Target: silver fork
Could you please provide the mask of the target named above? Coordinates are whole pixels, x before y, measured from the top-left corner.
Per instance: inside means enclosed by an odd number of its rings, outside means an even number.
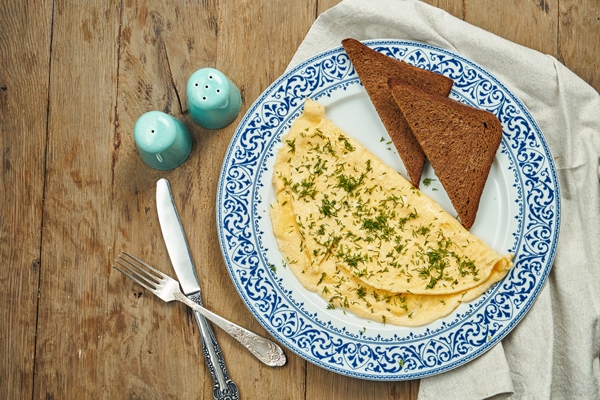
[[[283,366],[286,362],[286,358],[281,347],[272,341],[245,329],[200,306],[185,296],[180,289],[179,282],[126,252],[122,252],[115,261],[121,268],[113,265],[113,267],[166,302],[170,302],[174,300],[180,301],[201,314],[206,318],[221,328],[239,342],[262,362],[269,366]]]

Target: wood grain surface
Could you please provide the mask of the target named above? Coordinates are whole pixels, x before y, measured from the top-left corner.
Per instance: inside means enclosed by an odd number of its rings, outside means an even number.
[[[119,251],[128,250],[167,273],[172,273],[155,210],[155,183],[161,176],[170,180],[197,267],[207,307],[247,328],[266,336],[236,293],[223,262],[215,225],[215,198],[221,163],[237,123],[213,132],[195,125],[188,116],[184,90],[189,75],[201,67],[214,67],[226,73],[242,90],[242,115],[269,84],[281,75],[317,16],[336,5],[340,0],[207,0],[203,1],[69,0],[4,0],[0,8],[0,181],[0,399],[211,399],[213,383],[202,359],[199,337],[193,315],[181,304],[166,304],[110,268]],[[461,19],[520,44],[554,56],[593,87],[600,90],[600,2],[592,0],[426,0]],[[420,382],[371,382],[344,377],[319,368],[288,351],[288,365],[276,369],[263,366],[225,333],[215,330],[232,379],[238,384],[242,399],[416,399]],[[182,119],[190,127],[194,142],[191,157],[180,167],[168,172],[154,171],[140,161],[131,135],[137,117],[149,110],[161,110]]]

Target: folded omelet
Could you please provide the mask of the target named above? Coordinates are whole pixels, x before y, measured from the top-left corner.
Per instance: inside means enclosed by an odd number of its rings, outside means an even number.
[[[276,191],[276,200],[270,210],[275,235],[281,253],[299,281],[309,290],[317,292],[329,303],[328,307],[342,307],[361,317],[403,326],[423,325],[448,314],[462,302],[474,299],[503,277],[512,266],[512,255],[500,256],[467,230],[430,198],[412,186],[409,182],[325,118],[323,105],[307,99],[303,114],[294,121],[288,134],[282,138],[283,144],[277,155],[273,180]]]

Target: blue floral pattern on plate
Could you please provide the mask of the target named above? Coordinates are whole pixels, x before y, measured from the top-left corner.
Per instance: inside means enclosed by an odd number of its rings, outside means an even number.
[[[226,266],[241,297],[257,320],[278,340],[298,355],[323,368],[349,376],[372,380],[404,380],[421,378],[447,371],[472,360],[491,348],[510,332],[529,310],[544,285],[551,268],[558,238],[560,215],[559,188],[553,161],[541,131],[526,108],[516,96],[489,72],[458,54],[426,44],[396,40],[365,41],[368,46],[397,59],[451,77],[454,82],[451,98],[494,113],[503,124],[503,140],[490,176],[495,174],[498,188],[490,190],[491,195],[482,197],[480,233],[496,251],[515,253],[515,266],[507,277],[471,303],[462,305],[450,315],[426,326],[417,328],[394,327],[360,319],[338,310],[327,310],[324,301],[300,287],[283,262],[272,233],[268,214],[273,162],[281,137],[300,113],[306,97],[334,105],[349,98],[368,98],[342,46],[328,51],[309,59],[283,75],[262,94],[247,112],[233,137],[224,160],[217,194],[217,221],[219,238]],[[493,207],[486,210],[483,202]],[[384,151],[375,149],[377,156]],[[438,194],[428,193],[435,199]]]

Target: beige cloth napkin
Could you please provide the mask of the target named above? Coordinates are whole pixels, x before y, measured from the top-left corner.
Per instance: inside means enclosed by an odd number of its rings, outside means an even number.
[[[352,37],[361,40],[390,38],[420,41],[453,51],[481,65],[497,77],[524,102],[539,125],[548,143],[557,167],[561,194],[561,231],[554,264],[549,278],[536,303],[516,328],[498,345],[477,359],[451,371],[421,380],[419,399],[474,399],[495,398],[534,399],[600,399],[600,219],[600,95],[554,58],[510,42],[462,21],[441,10],[415,0],[346,0],[319,16],[292,60],[289,68],[322,51],[339,46],[342,39]]]

